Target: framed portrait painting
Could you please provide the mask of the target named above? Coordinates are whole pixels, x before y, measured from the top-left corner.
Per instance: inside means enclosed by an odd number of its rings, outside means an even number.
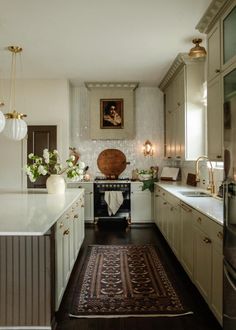
[[[122,129],[124,124],[123,103],[124,103],[123,99],[100,99],[100,128],[103,129]]]

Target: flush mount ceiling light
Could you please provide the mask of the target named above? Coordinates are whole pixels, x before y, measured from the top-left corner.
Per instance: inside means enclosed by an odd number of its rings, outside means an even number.
[[[26,135],[27,131],[27,125],[25,121],[22,119],[27,116],[26,115],[22,113],[17,112],[15,109],[15,92],[16,70],[16,55],[21,53],[22,52],[22,48],[17,46],[9,46],[8,49],[12,54],[11,75],[11,81],[10,96],[9,105],[10,111],[12,108],[12,112],[7,113],[5,114],[6,120],[4,132],[3,131],[4,135],[11,139],[15,140],[19,140],[23,139]]]
[[[206,52],[205,48],[199,45],[202,41],[202,39],[200,38],[196,38],[191,41],[196,45],[194,47],[190,49],[189,56],[192,58],[197,58],[204,57],[206,56]]]
[[[144,156],[153,156],[153,151],[154,153],[152,143],[148,140],[147,139],[143,146],[143,152]]]

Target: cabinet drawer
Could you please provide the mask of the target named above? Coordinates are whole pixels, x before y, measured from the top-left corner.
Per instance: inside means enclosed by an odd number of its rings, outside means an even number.
[[[223,248],[223,226],[217,223],[212,220],[213,221],[208,220],[210,221],[211,229],[211,236],[214,241],[218,244],[220,244]]]
[[[85,193],[93,193],[93,183],[91,182],[87,183],[81,182],[78,184],[78,188],[80,188],[85,189]]]
[[[143,185],[143,183],[141,182],[132,182],[131,185],[131,190],[132,192],[137,191],[142,191]]]
[[[211,236],[211,223],[210,225],[211,220],[207,217],[201,213],[197,211],[193,210],[194,225],[204,232],[208,235]]]

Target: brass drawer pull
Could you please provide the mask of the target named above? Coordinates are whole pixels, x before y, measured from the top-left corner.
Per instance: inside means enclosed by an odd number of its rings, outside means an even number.
[[[162,193],[163,196],[165,196],[165,193]]]
[[[75,216],[74,214],[74,218],[79,218],[79,215],[77,213]]]
[[[197,221],[200,225],[202,223],[202,219],[199,217],[198,217]]]
[[[222,240],[223,238],[223,234],[220,230],[217,234],[217,237]]]
[[[66,235],[69,235],[70,232],[69,229],[66,229],[63,233],[64,237]]]
[[[180,203],[179,206],[184,210],[187,212],[190,212],[188,213],[192,212],[192,209],[187,207],[188,206],[183,205],[185,204]]]
[[[211,239],[207,237],[206,236],[203,240],[204,242],[208,244],[211,243]]]
[[[167,203],[168,202],[163,202],[163,205],[166,205]]]
[[[64,226],[63,222],[60,222],[59,227],[60,228],[62,228]]]
[[[81,207],[84,208],[84,204],[82,204]]]

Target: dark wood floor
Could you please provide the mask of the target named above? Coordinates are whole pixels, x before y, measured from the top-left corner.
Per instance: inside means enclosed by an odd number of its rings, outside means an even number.
[[[163,330],[223,330],[214,317],[206,304],[185,273],[173,254],[160,233],[154,225],[150,225],[138,226],[136,225],[127,230],[121,227],[108,227],[102,226],[95,228],[91,226],[86,227],[84,244],[81,250],[77,261],[75,265],[73,273],[59,311],[57,314],[57,330],[150,330],[154,329]],[[161,254],[163,263],[173,275],[185,299],[194,314],[176,317],[137,318],[95,319],[82,319],[70,318],[68,314],[70,307],[74,288],[78,275],[86,257],[87,246],[90,244],[131,244],[153,244],[158,246]]]

